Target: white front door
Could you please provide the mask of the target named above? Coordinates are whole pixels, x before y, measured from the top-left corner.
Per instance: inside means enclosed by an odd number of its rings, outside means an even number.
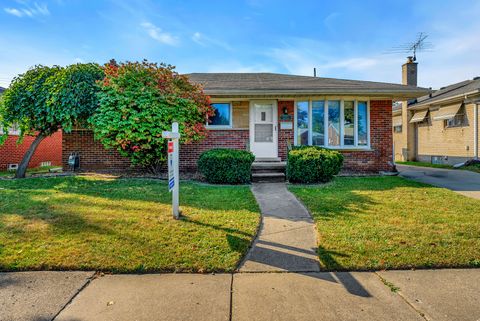
[[[276,101],[251,101],[250,106],[250,148],[256,158],[270,158],[278,156],[277,112],[277,105]]]

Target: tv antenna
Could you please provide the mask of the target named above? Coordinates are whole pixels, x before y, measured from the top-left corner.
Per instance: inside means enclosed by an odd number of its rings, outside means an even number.
[[[427,42],[428,35],[424,32],[420,32],[417,36],[416,40],[412,42],[403,44],[403,45],[396,46],[386,52],[389,53],[408,53],[412,55],[412,60],[416,62],[416,56],[417,52],[426,51],[430,51],[434,48],[431,42]]]

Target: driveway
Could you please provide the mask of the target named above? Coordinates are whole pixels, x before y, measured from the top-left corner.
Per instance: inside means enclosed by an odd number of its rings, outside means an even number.
[[[420,182],[449,189],[463,195],[473,198],[480,199],[480,174],[465,170],[457,170],[433,168],[415,166],[397,165],[397,168],[400,173],[400,176]]]

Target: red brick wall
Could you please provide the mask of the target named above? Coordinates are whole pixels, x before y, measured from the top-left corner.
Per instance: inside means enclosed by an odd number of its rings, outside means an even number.
[[[362,172],[366,173],[391,170],[392,141],[391,120],[391,100],[370,101],[370,127],[371,151],[342,151],[345,157],[344,172]],[[63,134],[63,156],[62,163],[66,167],[68,157],[71,152],[80,152],[80,165],[82,169],[97,170],[101,169],[114,170],[123,170],[131,167],[128,159],[121,157],[115,150],[105,150],[100,143],[94,141],[91,131],[75,131],[70,134]],[[206,139],[200,142],[181,146],[180,159],[180,171],[195,171],[197,159],[203,151],[217,147],[222,147],[240,149],[247,149],[249,138],[249,129],[240,130],[210,130]],[[288,139],[293,144],[294,134],[293,130],[281,130],[279,125],[279,157],[286,160],[286,143]],[[289,114],[293,115],[294,109],[294,101],[278,101],[279,115],[283,114],[283,107],[287,106]]]
[[[370,100],[370,139],[371,151],[341,151],[345,158],[343,172],[355,172],[366,173],[392,170],[392,132],[391,128],[392,124],[392,100]]]
[[[37,167],[40,166],[41,162],[45,162],[50,161],[52,165],[57,166],[61,165],[62,145],[62,134],[60,131],[44,139],[37,148],[29,164],[29,168]],[[4,145],[0,146],[0,171],[6,171],[8,164],[19,164],[28,149],[35,138],[32,136],[25,136],[22,144],[17,145],[18,136],[9,136]]]
[[[294,112],[294,101],[278,101],[278,127],[279,131],[278,140],[278,157],[285,161],[287,157],[287,142],[292,145],[294,144],[294,133],[293,129],[291,130],[285,129],[281,129],[280,122],[281,124],[280,118],[283,113],[284,108],[286,107],[288,115],[291,115],[292,119],[292,124],[293,126]]]
[[[68,158],[71,152],[78,152],[80,156],[80,170],[125,170],[130,168],[131,164],[129,160],[119,155],[117,151],[104,149],[101,143],[94,141],[93,132],[86,130],[79,130],[68,134],[64,132],[63,144],[62,163],[65,170],[68,170]],[[249,130],[210,130],[206,139],[196,143],[182,145],[180,149],[180,171],[195,171],[197,159],[202,152],[209,149],[217,147],[222,147],[240,149],[246,149],[249,139]]]
[[[198,168],[196,164],[198,158],[203,151],[215,148],[229,148],[245,150],[247,149],[249,142],[249,129],[236,130],[209,130],[207,138],[199,142],[194,143],[181,146],[180,153],[180,171],[194,171]]]
[[[68,170],[68,157],[73,152],[79,153],[80,157],[80,170],[125,170],[130,168],[131,164],[129,160],[123,157],[115,150],[112,149],[106,150],[100,142],[94,141],[93,132],[88,130],[75,130],[70,133],[63,133],[62,156],[62,165],[64,170]]]

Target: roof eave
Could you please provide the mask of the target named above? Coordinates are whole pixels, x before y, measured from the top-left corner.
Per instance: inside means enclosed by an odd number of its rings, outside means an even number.
[[[428,90],[419,89],[417,90],[401,90],[397,91],[387,90],[313,90],[209,90],[207,89],[203,91],[208,95],[216,97],[248,96],[273,96],[277,95],[290,96],[315,96],[334,95],[359,96],[359,95],[375,97],[390,97],[397,100],[402,99],[418,98],[428,93]]]
[[[431,101],[424,102],[412,105],[407,108],[410,110],[416,110],[421,109],[432,106],[432,105],[445,104],[453,102],[457,101],[455,100],[464,99],[462,100],[468,99],[468,96],[471,96],[476,94],[480,94],[480,89],[477,89],[477,90],[445,98]]]

